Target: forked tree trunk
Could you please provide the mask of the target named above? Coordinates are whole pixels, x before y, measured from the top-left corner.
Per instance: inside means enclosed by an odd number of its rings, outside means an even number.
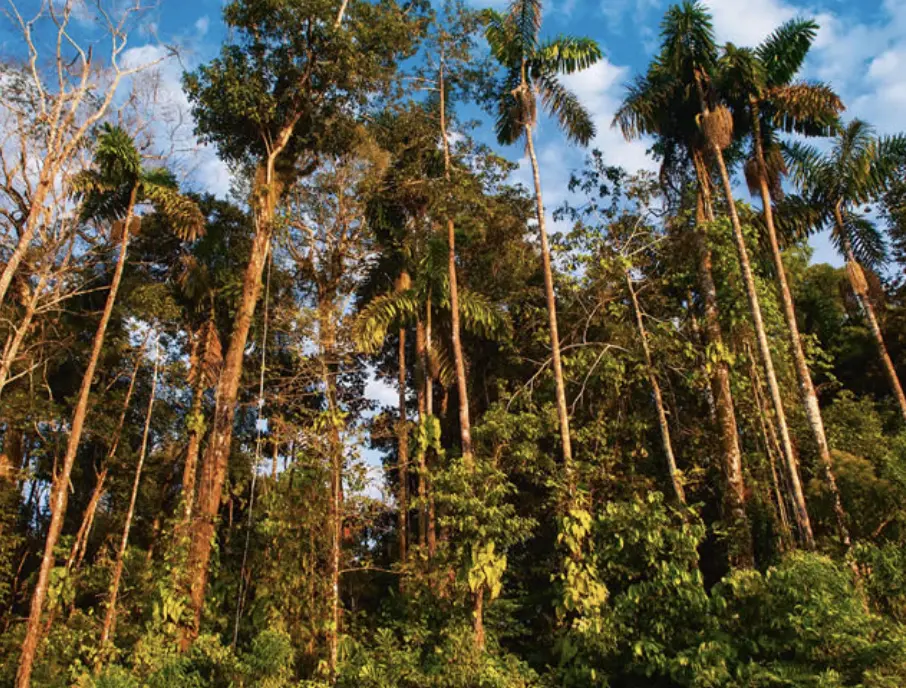
[[[24,223],[24,229],[0,276],[0,306],[5,302],[5,297],[16,271],[25,255],[44,214],[44,203],[52,187],[51,179],[55,176],[57,166],[51,164],[42,169],[41,177],[30,200],[29,212]],[[49,166],[52,170],[46,170]],[[26,681],[31,680],[27,676]],[[23,656],[22,660],[27,659]]]
[[[800,477],[798,463],[793,449],[784,409],[765,327],[744,236],[737,213],[731,184],[721,148],[712,141],[711,151],[715,159],[721,179],[733,231],[733,235],[761,360],[776,420],[794,507],[795,518],[802,543],[806,549],[811,550],[815,547],[814,538]],[[710,112],[705,108],[706,115]]]
[[[96,672],[100,670],[104,660],[104,654],[107,644],[112,641],[115,628],[117,599],[123,571],[125,558],[144,464],[146,457],[153,409],[156,393],[158,380],[160,359],[160,351],[158,346],[149,399],[144,426],[142,441],[134,478],[129,505],[126,515],[120,545],[117,552],[112,579],[111,580],[105,617],[100,638],[100,645],[101,651],[96,667]]]
[[[839,205],[835,207],[835,219],[837,226],[837,231],[842,240],[847,266],[847,273],[850,283],[867,321],[878,350],[882,365],[904,420],[906,420],[906,399],[897,373],[887,349],[880,326],[868,293],[868,289],[862,268],[855,256],[851,242],[846,234],[841,211]]]
[[[785,270],[774,223],[773,210],[760,131],[760,115],[757,105],[753,108],[754,136],[759,187],[766,230],[771,251],[782,309],[787,327],[790,348],[798,380],[800,396],[817,447],[826,485],[832,498],[838,533],[844,546],[849,549],[851,541],[846,522],[846,517],[835,478],[822,416],[815,389],[802,346],[794,305]]]
[[[51,518],[48,528],[43,555],[31,603],[16,681],[17,688],[29,688],[37,648],[40,637],[41,619],[50,579],[50,574],[55,562],[54,551],[62,530],[68,499],[68,488],[86,417],[92,384],[104,342],[107,327],[111,317],[124,270],[129,239],[129,228],[132,221],[137,193],[136,186],[132,191],[122,230],[118,259],[101,318],[93,340],[89,361],[83,376],[72,421],[68,443],[59,473],[54,477],[50,500]]]
[[[717,304],[717,292],[712,273],[712,257],[703,226],[706,220],[713,221],[713,208],[710,201],[709,180],[699,153],[693,154],[699,186],[696,203],[696,228],[692,236],[698,256],[698,276],[703,304],[704,332],[708,347],[713,353],[710,376],[723,459],[722,468],[726,485],[723,497],[723,512],[730,528],[729,547],[729,560],[734,567],[747,568],[754,566],[754,551],[746,508],[746,493],[741,454],[738,442],[738,431],[730,384],[730,371],[726,358]]]
[[[573,466],[569,418],[562,367],[553,276],[550,247],[547,234],[539,167],[534,148],[532,126],[528,122],[525,126],[526,144],[532,166],[536,203],[536,209],[541,245],[543,272],[551,341],[552,365],[556,387],[556,399],[560,430],[566,485],[570,503],[574,496],[576,488]]]
[[[670,432],[660,387],[652,360],[648,339],[648,335],[632,279],[628,272],[623,272],[630,297],[645,360],[647,376],[651,385],[657,413],[661,437],[669,475],[675,496],[680,504],[685,504],[686,500],[683,486],[680,479],[673,450]]]
[[[33,289],[26,304],[25,311],[7,347],[5,347],[0,365],[0,393],[1,395],[9,379],[13,363],[30,328],[35,315],[40,297],[49,276],[49,267],[42,272],[37,285]]]

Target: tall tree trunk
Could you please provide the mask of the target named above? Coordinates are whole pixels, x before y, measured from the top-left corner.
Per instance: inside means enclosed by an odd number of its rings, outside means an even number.
[[[182,530],[184,530],[191,520],[195,499],[195,486],[198,462],[203,432],[204,373],[200,370],[201,364],[200,342],[197,337],[193,343],[190,359],[190,369],[196,370],[196,378],[189,418],[188,429],[188,444],[182,479]]]
[[[43,555],[31,604],[16,680],[16,688],[29,688],[35,657],[40,636],[41,618],[50,580],[50,574],[55,562],[54,551],[62,530],[68,499],[68,489],[72,471],[84,426],[92,384],[125,266],[129,235],[129,228],[132,221],[138,187],[134,187],[131,193],[127,212],[124,219],[118,259],[101,318],[93,340],[89,361],[82,379],[79,394],[73,416],[68,443],[60,471],[54,478],[50,498],[51,518],[48,528]]]
[[[341,616],[340,599],[340,571],[343,528],[343,445],[340,430],[340,411],[337,399],[336,380],[332,365],[335,355],[335,339],[336,335],[335,308],[329,295],[321,294],[319,298],[319,342],[322,382],[327,405],[328,425],[328,452],[330,464],[330,516],[331,550],[329,568],[331,620],[328,636],[328,681],[331,686],[336,684]]]
[[[201,472],[192,518],[186,577],[189,587],[189,599],[192,616],[191,626],[183,630],[181,646],[184,651],[199,633],[209,569],[211,550],[228,464],[239,385],[241,380],[244,353],[252,320],[261,290],[263,273],[271,239],[273,221],[279,196],[279,183],[274,174],[274,156],[267,166],[264,176],[264,184],[255,189],[259,197],[255,208],[256,230],[243,280],[243,288],[228,347],[217,387],[212,429],[201,463]]]
[[[774,223],[773,210],[768,182],[768,172],[765,160],[760,128],[760,114],[757,104],[753,101],[754,138],[760,195],[763,207],[763,212],[777,283],[782,309],[787,327],[790,348],[799,384],[800,397],[817,446],[826,485],[831,495],[839,537],[847,549],[852,545],[846,522],[846,517],[835,478],[822,416],[817,396],[802,346],[794,305],[785,270]]]
[[[552,364],[556,387],[556,396],[566,483],[569,498],[571,502],[576,489],[573,465],[569,418],[562,367],[552,266],[550,249],[547,234],[539,167],[534,148],[532,126],[528,122],[525,126],[526,144],[532,166],[536,203],[536,210],[540,236],[546,300],[549,319],[549,327],[551,340]]]
[[[798,464],[793,450],[779,386],[774,367],[750,262],[744,236],[736,209],[731,183],[720,146],[712,142],[711,150],[717,164],[729,213],[737,253],[761,359],[776,421],[794,506],[795,517],[801,540],[806,549],[814,549],[815,543],[800,477]],[[705,108],[705,116],[710,112]]]
[[[398,457],[399,503],[398,508],[399,552],[400,562],[405,563],[408,558],[408,485],[409,477],[408,473],[409,451],[408,447],[409,433],[406,405],[407,373],[406,364],[406,329],[401,327],[399,331],[398,406],[399,415],[397,428],[398,442]]]
[[[119,548],[116,556],[113,575],[111,580],[105,617],[100,638],[101,653],[96,668],[96,672],[100,670],[103,662],[104,652],[107,645],[112,639],[115,628],[117,599],[123,571],[124,564],[142,473],[147,451],[153,409],[157,387],[161,352],[158,347],[144,427],[141,447],[136,469],[129,503]]]
[[[426,540],[429,558],[433,559],[435,555],[437,538],[436,525],[436,516],[431,477],[431,471],[433,464],[429,453],[433,454],[433,447],[429,447],[422,455],[422,461],[420,469],[422,483],[419,489],[423,487],[426,500]],[[431,421],[433,414],[434,390],[433,392],[434,359],[432,333],[432,295],[429,287],[426,303],[425,339],[426,372],[425,379],[425,390],[426,418]]]
[[[462,455],[465,466],[470,469],[473,467],[473,460],[468,392],[463,351],[461,346],[459,299],[456,268],[455,229],[452,217],[447,217],[448,265],[451,314],[451,334],[459,404],[459,415]],[[451,159],[446,120],[445,64],[442,50],[439,73],[440,120],[441,134],[444,154],[445,178],[448,186],[451,182]]]
[[[685,493],[678,472],[668,423],[660,387],[652,360],[648,339],[648,334],[630,274],[627,270],[624,275],[642,345],[648,378],[651,385],[657,413],[663,447],[667,463],[668,472],[675,495],[680,504],[686,504]]]
[[[464,466],[470,473],[474,473],[474,462],[472,446],[468,391],[460,333],[460,322],[459,299],[456,268],[455,227],[452,217],[447,217],[448,265],[451,314],[451,334],[458,395],[461,447]],[[448,185],[451,183],[451,159],[446,120],[445,62],[443,48],[441,54],[439,74],[440,122],[445,167],[445,179]],[[476,646],[483,650],[485,643],[485,634],[483,617],[484,591],[483,586],[474,594],[473,611],[473,629]]]
[[[842,240],[843,247],[847,263],[847,273],[850,283],[864,314],[878,349],[880,359],[903,418],[906,420],[906,399],[897,373],[887,349],[880,326],[868,293],[868,289],[862,268],[855,256],[850,239],[846,233],[841,210],[839,204],[834,209],[838,233]]]
[[[768,459],[780,526],[780,539],[783,550],[789,549],[792,544],[792,536],[784,493],[776,468],[776,456],[781,453],[773,421],[768,415],[762,395],[761,381],[758,375],[754,357],[750,356],[750,380],[765,448],[765,453]]]
[[[717,302],[717,292],[712,273],[712,256],[704,230],[704,220],[713,221],[713,209],[710,200],[709,180],[699,153],[694,151],[693,155],[699,184],[699,192],[696,199],[696,228],[692,236],[698,255],[698,275],[703,303],[704,331],[707,342],[715,356],[710,375],[723,458],[722,466],[726,488],[724,492],[724,517],[728,520],[731,533],[729,540],[731,565],[745,569],[754,566],[753,546],[746,508],[746,493],[741,454],[738,442],[738,431],[730,384],[730,370],[726,360]]]
[[[427,378],[429,374],[426,349],[425,330],[423,322],[419,319],[416,324],[416,355],[418,363],[422,370],[422,379],[418,380],[416,386],[417,394],[418,416],[420,425],[424,425],[427,421]],[[419,501],[418,521],[419,535],[419,545],[424,549],[427,545],[427,536],[428,528],[426,478],[427,471],[424,452],[419,452],[418,463],[417,489]]]

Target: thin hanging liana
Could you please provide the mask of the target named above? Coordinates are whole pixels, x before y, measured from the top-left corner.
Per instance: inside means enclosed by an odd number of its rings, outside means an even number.
[[[263,319],[263,330],[261,342],[261,358],[259,378],[259,390],[257,407],[255,454],[253,462],[249,504],[245,539],[240,574],[239,588],[237,593],[236,612],[232,644],[233,648],[237,646],[240,622],[244,607],[245,597],[247,591],[246,580],[246,570],[250,544],[250,537],[253,525],[254,504],[258,470],[261,454],[265,421],[263,414],[264,400],[264,385],[266,366],[266,353],[269,319],[269,307],[270,285],[273,257],[270,244],[267,249],[268,257],[268,265],[266,277]]]

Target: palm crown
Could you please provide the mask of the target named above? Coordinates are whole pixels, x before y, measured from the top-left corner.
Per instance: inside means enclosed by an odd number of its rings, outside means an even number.
[[[599,47],[593,39],[562,36],[546,42],[540,40],[542,10],[540,0],[515,0],[505,15],[489,9],[485,14],[486,35],[492,54],[505,70],[498,97],[496,127],[497,139],[503,144],[514,144],[522,135],[526,126],[533,126],[537,118],[537,96],[548,114],[557,120],[568,138],[584,145],[592,139],[595,133],[595,127],[590,115],[575,95],[561,83],[558,76],[576,73],[596,63],[603,56]]]
[[[172,230],[183,240],[191,240],[203,233],[205,218],[195,202],[179,193],[176,181],[172,173],[164,168],[146,169],[142,167],[140,155],[131,136],[119,126],[104,124],[98,137],[94,157],[95,169],[85,170],[76,175],[72,182],[76,197],[81,201],[81,220],[98,220],[123,221],[139,204],[148,203],[164,216]]]
[[[794,133],[806,136],[827,136],[838,128],[838,116],[844,106],[835,92],[823,83],[793,82],[815,38],[819,26],[811,20],[794,19],[782,25],[755,49],[739,48],[730,43],[726,45],[718,63],[719,90],[733,111],[735,128],[738,133],[749,133],[752,145],[751,157],[745,168],[747,181],[753,194],[758,187],[758,178],[763,175],[775,197],[781,196],[781,178],[787,172],[780,150],[779,132]],[[762,162],[757,158],[760,147]]]
[[[906,137],[901,135],[877,139],[871,126],[855,118],[839,132],[828,152],[822,153],[813,146],[797,141],[784,147],[784,157],[794,179],[811,206],[822,210],[813,223],[813,228],[819,230],[830,224],[834,243],[845,254],[848,243],[858,261],[873,268],[881,265],[886,260],[886,243],[880,230],[868,218],[853,211],[853,206],[877,200],[906,154]]]

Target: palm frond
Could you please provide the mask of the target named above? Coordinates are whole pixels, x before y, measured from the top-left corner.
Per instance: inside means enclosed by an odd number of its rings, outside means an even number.
[[[858,202],[872,201],[877,200],[886,190],[890,182],[901,170],[903,165],[906,161],[906,135],[899,134],[892,136],[882,137],[873,144],[868,174],[865,181],[864,195]]]
[[[839,96],[827,85],[820,83],[799,83],[790,85],[776,86],[769,89],[764,96],[770,105],[772,124],[788,133],[793,132],[808,136],[826,136],[835,132],[839,127],[839,113],[843,112],[844,106]]]
[[[791,174],[792,178],[799,188],[808,194],[813,193],[815,189],[822,187],[822,180],[827,178],[831,172],[825,158],[814,146],[797,141],[782,144],[782,149],[784,161]]]
[[[558,120],[561,128],[569,140],[586,146],[595,135],[595,126],[590,114],[574,94],[561,84],[554,74],[549,72],[545,72],[536,76],[535,83],[540,93],[543,105],[548,114]]]
[[[538,47],[538,40],[542,24],[543,10],[541,0],[514,0],[508,9],[508,18],[514,25],[521,44],[522,55],[528,55],[535,52]]]
[[[843,230],[851,245],[855,256],[859,263],[875,271],[879,270],[886,263],[888,256],[888,251],[886,239],[875,223],[865,216],[852,212],[844,212],[843,217]],[[836,236],[839,230],[835,229],[834,236],[835,243],[842,243],[843,237]]]
[[[464,329],[474,335],[490,340],[502,340],[511,330],[511,324],[507,314],[487,299],[484,295],[465,288],[460,287],[458,291],[459,303],[459,310]],[[446,293],[441,305],[446,308],[450,309],[450,301]]]
[[[659,59],[669,71],[675,74],[690,73],[695,69],[703,70],[707,73],[712,71],[717,58],[717,49],[711,15],[701,3],[685,1],[669,8],[661,22],[661,51]]]
[[[801,67],[814,41],[819,27],[817,23],[811,20],[795,18],[780,26],[760,45],[754,50],[765,69],[766,78],[768,86],[780,86],[789,83],[795,76]]]
[[[597,42],[590,38],[580,37],[561,36],[543,44],[533,56],[529,64],[530,75],[536,71],[560,74],[571,74],[585,69],[593,65],[601,59],[603,54]]]
[[[353,339],[358,349],[364,353],[374,353],[382,346],[392,325],[403,325],[414,321],[419,311],[420,305],[418,296],[414,288],[403,291],[386,293],[376,297],[361,310],[355,320],[353,327]]]
[[[501,95],[498,102],[498,110],[495,125],[495,133],[500,144],[511,145],[520,139],[524,132],[524,123],[534,121],[534,113],[525,109],[534,105],[533,101],[528,103],[522,98],[518,97],[516,93],[521,81],[521,74],[519,66],[509,70],[500,87]]]
[[[204,233],[205,225],[205,218],[198,206],[193,200],[179,193],[173,187],[149,183],[142,183],[142,191],[145,199],[153,203],[158,211],[166,218],[172,229],[181,239],[188,241],[193,240]]]

